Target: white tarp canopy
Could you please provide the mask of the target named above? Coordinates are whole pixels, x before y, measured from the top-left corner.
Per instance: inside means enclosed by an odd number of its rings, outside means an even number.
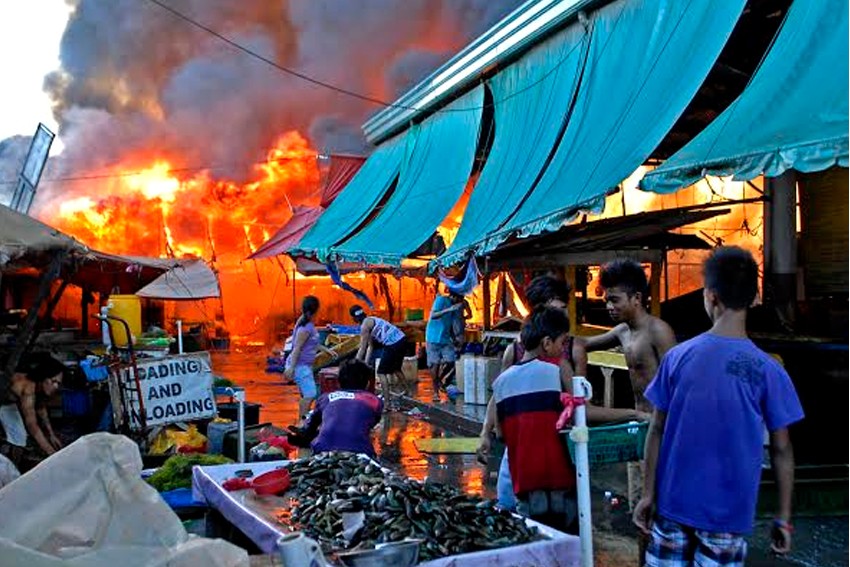
[[[168,270],[152,282],[135,293],[139,296],[147,298],[175,300],[188,300],[220,297],[220,288],[218,278],[215,272],[202,260],[168,260],[172,264]],[[143,261],[156,259],[135,258],[135,260]]]

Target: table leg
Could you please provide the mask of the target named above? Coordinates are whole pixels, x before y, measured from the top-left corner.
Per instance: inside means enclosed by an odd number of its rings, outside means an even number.
[[[613,407],[614,397],[614,384],[613,379],[614,369],[602,367],[601,369],[604,379],[604,407],[610,408]]]

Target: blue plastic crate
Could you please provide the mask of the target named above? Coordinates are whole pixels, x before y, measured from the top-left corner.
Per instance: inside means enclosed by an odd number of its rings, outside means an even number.
[[[588,449],[588,459],[591,466],[601,464],[642,460],[644,454],[645,440],[648,428],[648,422],[631,422],[623,424],[587,428],[589,432]],[[569,436],[569,431],[565,431],[571,459],[575,462],[575,444]]]
[[[80,367],[89,382],[98,382],[106,380],[108,377],[108,370],[106,366],[98,365],[90,359],[85,359],[80,362]]]
[[[62,411],[64,416],[75,417],[87,416],[91,408],[91,403],[89,391],[85,390],[76,390],[62,389]]]

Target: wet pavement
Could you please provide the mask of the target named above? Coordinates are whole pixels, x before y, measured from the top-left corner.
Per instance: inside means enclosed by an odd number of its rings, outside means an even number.
[[[495,494],[495,458],[487,468],[477,463],[474,455],[425,455],[416,449],[414,441],[419,438],[477,436],[484,414],[484,406],[464,405],[461,398],[450,403],[443,392],[441,403],[433,405],[430,378],[422,371],[418,383],[410,388],[410,396],[402,399],[402,410],[387,413],[375,431],[373,440],[379,460],[385,465],[405,475],[421,480],[426,478],[452,485],[485,498],[493,498]],[[833,518],[799,518],[795,520],[794,551],[786,558],[776,558],[769,553],[769,521],[758,521],[750,543],[747,565],[752,567],[773,566],[803,566],[834,567],[848,565],[848,517]],[[269,422],[282,427],[296,422],[298,395],[296,385],[286,385],[282,374],[265,374],[265,351],[249,350],[213,354],[213,371],[245,388],[247,401],[261,404],[260,423]],[[610,510],[603,508],[603,491],[621,495],[626,493],[624,464],[594,468],[592,472],[595,561],[596,566],[638,566],[636,533],[625,505]]]

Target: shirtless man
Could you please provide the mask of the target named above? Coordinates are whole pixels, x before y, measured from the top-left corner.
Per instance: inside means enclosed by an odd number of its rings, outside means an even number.
[[[603,267],[600,276],[600,282],[605,291],[605,297],[608,311],[616,326],[604,334],[583,339],[585,352],[621,347],[625,357],[635,398],[635,409],[641,412],[652,413],[652,406],[644,396],[644,392],[653,379],[664,354],[676,344],[675,335],[668,324],[647,312],[645,302],[648,296],[648,285],[645,273],[640,264],[632,260],[621,259],[613,261]],[[628,500],[631,511],[642,496],[643,478],[643,462],[627,464],[628,480]],[[641,545],[641,558],[643,555],[643,545]]]

